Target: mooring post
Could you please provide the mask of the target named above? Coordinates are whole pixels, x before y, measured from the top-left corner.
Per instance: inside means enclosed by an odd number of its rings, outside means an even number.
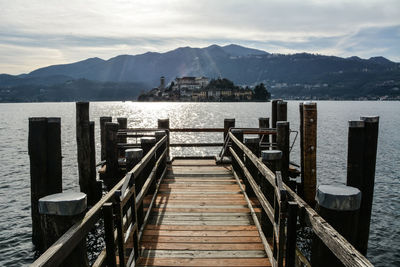
[[[127,118],[121,117],[119,117],[118,116],[117,121],[119,125],[119,130],[126,130],[127,128]],[[119,135],[118,139],[118,143],[124,143],[124,145],[127,141],[126,133]]]
[[[303,181],[304,199],[312,208],[315,204],[316,184],[317,179],[316,172],[316,163],[317,141],[317,104],[314,102],[303,102],[303,135],[304,169],[304,177]]]
[[[271,126],[272,128],[276,128],[277,116],[277,106],[278,102],[283,101],[280,99],[276,99],[271,101]],[[276,141],[276,136],[274,135],[273,134],[271,140],[274,144]]]
[[[269,128],[269,118],[267,117],[261,117],[257,120],[259,120],[259,128]],[[269,135],[264,135],[260,134],[259,137],[261,141],[269,143],[271,142],[268,140],[270,140]]]
[[[375,178],[375,172],[379,124],[379,116],[373,116],[371,117],[361,117],[361,119],[364,123],[364,129],[358,129],[355,127],[349,128],[349,146],[349,155],[350,167],[347,179],[347,184],[358,188],[362,194],[362,198],[359,217],[359,226],[357,230],[357,242],[355,246],[364,256],[367,252],[369,235],[373,197]],[[359,148],[362,151],[354,151]],[[362,145],[361,140],[365,140]]]
[[[90,181],[93,183],[90,186],[90,190],[93,191],[93,198],[91,199],[88,198],[88,204],[90,205],[94,205],[102,196],[102,182],[97,180],[96,163],[95,142],[95,123],[94,121],[90,121],[90,163],[91,177]]]
[[[62,175],[61,134],[61,118],[51,118],[35,117],[29,119],[28,151],[30,160],[31,198],[32,233],[32,241],[35,246],[40,249],[43,249],[43,242],[42,237],[44,233],[41,231],[40,218],[38,207],[38,200],[43,197],[52,194],[62,192]]]
[[[139,193],[142,188],[152,169],[153,168],[156,161],[155,159],[155,155],[153,155],[150,161],[147,166],[146,166],[142,172],[142,174],[140,177],[140,181],[135,182],[135,183],[137,187],[137,194],[140,194]],[[145,157],[149,151],[153,148],[156,143],[156,141],[155,137],[142,137],[141,140],[141,147],[143,150],[143,157]],[[143,222],[143,203],[138,209],[138,215],[139,225],[141,226]],[[152,188],[148,190],[150,192],[155,188]]]
[[[251,137],[245,137],[244,140],[244,145],[257,157],[259,157],[259,142],[260,140],[258,136],[253,136]],[[245,154],[245,160],[244,162],[246,167],[257,184],[260,185],[260,180],[259,173],[257,168],[252,162],[249,157],[248,158]],[[246,185],[246,191],[249,196],[254,196],[254,192],[251,187],[250,185],[248,189]]]
[[[233,118],[225,118],[224,121],[224,142],[226,139],[226,135],[227,137],[230,128],[234,128],[235,126],[235,119]]]
[[[278,150],[264,150],[260,152],[262,161],[274,174],[280,170],[281,164],[282,155],[282,151]],[[268,200],[272,207],[274,206],[274,197],[275,193],[274,190],[274,186],[269,183],[265,177],[262,178],[260,185],[262,191],[267,200]],[[266,237],[273,237],[273,226],[268,217],[264,211],[262,211],[261,216],[261,224],[263,232]]]
[[[287,102],[285,101],[279,101],[277,104],[277,113],[276,118],[277,116],[277,122],[280,121],[287,121]]]
[[[361,193],[359,189],[353,187],[341,185],[337,186],[329,185],[320,185],[318,188],[316,198],[317,202],[316,209],[320,216],[326,220],[330,225],[352,244],[356,241],[356,230],[358,227],[358,212],[360,208],[361,200]],[[318,237],[314,235],[313,239],[311,260],[312,266],[327,266],[329,267],[344,266],[340,261],[326,246]]]
[[[300,119],[299,126],[299,132],[300,152],[300,184],[297,184],[297,193],[300,197],[304,198],[304,150],[304,141],[303,143],[304,137],[303,117],[303,102],[299,102],[299,115]]]
[[[347,167],[347,185],[355,187],[361,190],[361,188],[363,177],[363,165],[364,157],[365,135],[365,122],[361,120],[357,121],[349,121],[348,124],[349,128],[348,135],[348,144]]]
[[[106,146],[105,148],[106,142],[106,136],[105,123],[108,122],[112,122],[112,117],[106,117],[102,116],[104,117],[100,117],[100,128],[101,146],[101,159],[102,161],[106,159]]]
[[[169,118],[165,119],[158,119],[158,129],[161,129],[166,130],[167,138],[167,144],[166,142],[167,150],[167,161],[171,160],[170,159],[170,151],[169,147],[170,141],[170,133],[169,131],[170,127],[170,123]]]
[[[297,266],[296,263],[296,259],[297,237],[297,222],[298,210],[298,206],[297,202],[293,201],[289,201],[287,206],[288,212],[287,222],[286,241],[286,246],[285,267],[293,267]]]
[[[243,131],[238,129],[234,129],[230,132],[242,143],[243,143],[243,137],[244,139]],[[240,148],[235,144],[237,143],[232,142],[232,148],[242,161],[243,163],[244,161],[244,155]],[[235,160],[232,160],[233,167],[236,172],[240,177],[244,177],[243,171],[242,170],[236,162]],[[242,178],[245,183],[246,188],[250,187],[249,186],[246,179]]]
[[[127,172],[131,171],[133,167],[137,165],[139,163],[143,156],[143,149],[139,148],[133,148],[125,150],[126,166],[126,170]]]
[[[290,146],[289,142],[290,142],[289,138],[290,134],[289,122],[285,121],[278,121],[276,126],[277,132],[277,147],[281,152],[282,150],[281,168],[280,168],[282,176],[282,180],[287,184],[289,183],[289,162],[290,158],[289,153]]]
[[[107,122],[105,123],[106,135],[106,173],[104,181],[106,184],[108,189],[110,189],[118,182],[119,178],[119,171],[118,156],[117,137],[118,127],[119,127],[118,123]]]
[[[73,225],[84,217],[87,206],[86,194],[69,192],[70,193],[61,193],[49,195],[40,199],[39,200],[39,209],[41,225],[45,234],[42,237],[44,244],[43,252],[53,244],[59,238]],[[67,257],[61,266],[89,266],[89,264],[86,249],[86,239],[84,236],[82,241]]]
[[[89,107],[89,102],[76,102],[76,129],[77,151],[78,166],[79,176],[79,183],[81,192],[87,193],[88,201],[90,205],[95,203],[97,194],[96,192],[98,188],[96,184],[96,175],[92,174],[93,167],[91,165],[91,157],[90,134]]]

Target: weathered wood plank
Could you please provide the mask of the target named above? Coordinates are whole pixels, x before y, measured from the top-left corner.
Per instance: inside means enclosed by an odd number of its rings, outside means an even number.
[[[247,225],[252,225],[253,223],[254,222],[242,221],[244,220],[236,221],[219,221],[221,220],[215,221],[169,221],[162,220],[160,223],[160,225],[194,225],[217,225],[215,226],[222,225]],[[151,223],[155,224],[159,222],[152,221]]]
[[[159,212],[169,211],[172,212],[210,212],[221,213],[240,212],[250,212],[249,208],[244,208],[230,209],[228,210],[224,208],[223,209],[203,208],[153,208],[152,211]],[[259,208],[254,208],[255,212],[261,212],[261,209]],[[143,209],[146,211],[147,211],[147,209]]]
[[[174,250],[143,250],[141,256],[148,258],[158,258],[156,257],[164,258],[168,257],[171,258],[203,258],[201,259],[208,258],[255,258],[259,257],[261,258],[266,256],[265,252],[261,250],[257,250],[239,251],[241,250],[233,251],[218,251],[208,250],[210,251],[202,250],[188,250],[184,251]]]
[[[261,266],[272,266],[267,258],[257,258],[235,259],[218,259],[214,258],[204,259],[187,259],[185,258],[181,259],[159,258],[141,258],[138,263],[141,266],[254,266],[252,267]]]
[[[222,237],[231,236],[259,236],[259,235],[258,231],[254,230],[250,231],[202,231],[191,231],[169,230],[145,230],[144,235],[168,236],[224,236]]]
[[[226,221],[233,220],[242,220],[251,221],[251,216],[231,216],[232,215],[228,214],[225,216],[175,216],[163,215],[157,216],[153,216],[149,218],[167,221],[174,221],[172,220],[179,221],[190,221],[205,220],[203,221],[214,220]]]
[[[261,242],[260,236],[216,236],[218,237],[212,236],[164,236],[144,235],[141,242],[170,242],[175,243],[179,242],[190,243],[250,243]]]
[[[257,229],[255,225],[245,226],[182,226],[164,225],[158,226],[160,225],[154,225],[148,224],[150,225],[147,225],[146,229],[151,230],[182,230],[180,231],[187,230],[193,230],[191,231],[198,230],[210,230],[214,231],[225,230],[246,231],[256,231]]]
[[[225,250],[230,251],[228,250],[234,251],[245,250],[243,251],[250,250],[263,250],[264,248],[263,243],[249,243],[244,245],[239,243],[240,244],[227,243],[229,244],[206,244],[194,243],[196,244],[190,243],[145,243],[142,245],[142,249],[153,250],[191,250],[200,251],[205,250],[214,251]]]

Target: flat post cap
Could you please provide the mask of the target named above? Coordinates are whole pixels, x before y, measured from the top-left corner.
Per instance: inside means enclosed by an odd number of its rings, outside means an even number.
[[[143,137],[140,139],[142,144],[155,143],[156,141],[155,137]]]
[[[260,141],[260,138],[258,137],[245,137],[244,139],[244,143],[247,144],[253,143],[253,144],[257,143],[257,145]]]
[[[261,152],[261,156],[263,161],[265,161],[280,160],[282,157],[282,151],[280,150],[264,150],[262,151]]]
[[[53,215],[66,216],[70,216],[79,214],[85,211],[87,207],[87,197],[85,193],[79,192],[67,192],[63,193],[59,193],[50,195],[39,199],[39,213],[42,214]]]
[[[129,148],[131,149],[126,149],[125,152],[125,156],[127,159],[132,158],[141,158],[143,155],[143,149],[139,148]]]
[[[360,209],[361,199],[361,194],[360,190],[354,187],[342,185],[319,185],[316,195],[316,200],[319,205],[325,208],[333,210],[344,211],[351,211]]]

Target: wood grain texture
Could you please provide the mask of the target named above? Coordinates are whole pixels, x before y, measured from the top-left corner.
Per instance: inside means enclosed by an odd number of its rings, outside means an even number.
[[[215,161],[207,160],[174,160],[168,168],[166,178],[161,185],[149,218],[149,223],[144,230],[141,245],[142,253],[138,266],[271,266],[266,254],[265,249],[253,220],[246,200],[239,186],[238,182],[233,176],[230,167],[215,165]],[[258,200],[253,198],[251,202],[256,213],[261,211]],[[146,210],[151,200],[148,196],[144,201]]]

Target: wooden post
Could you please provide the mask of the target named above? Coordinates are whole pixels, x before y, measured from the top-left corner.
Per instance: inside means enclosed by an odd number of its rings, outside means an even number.
[[[278,121],[276,126],[277,130],[277,147],[281,152],[282,150],[281,169],[280,167],[283,182],[287,184],[289,183],[289,162],[290,158],[289,153],[290,146],[289,142],[290,142],[289,138],[290,134],[289,122],[283,121]]]
[[[245,137],[244,140],[244,145],[248,148],[249,148],[252,153],[257,157],[259,156],[259,142],[260,140],[258,136],[253,136],[255,137]],[[253,164],[249,158],[245,155],[245,159],[244,163],[251,175],[258,185],[260,185],[260,179],[257,167]],[[246,193],[250,196],[255,196],[254,192],[249,183],[249,187],[246,186]],[[245,180],[247,180],[246,177]]]
[[[300,141],[299,139],[300,145],[300,174],[301,180],[300,184],[297,184],[297,194],[302,198],[304,198],[304,141],[303,143],[304,137],[303,117],[303,102],[302,102],[300,103],[299,104],[299,115],[300,119],[299,126],[299,135]]]
[[[285,266],[288,267],[295,267],[296,265],[296,260],[297,228],[297,219],[298,207],[297,203],[293,201],[289,201],[288,204],[288,211],[287,226],[286,249]]]
[[[87,206],[86,194],[69,192],[70,193],[60,193],[46,196],[39,200],[39,209],[41,225],[45,234],[42,236],[44,244],[43,252],[53,244],[59,238],[73,225],[84,217]],[[86,239],[84,236],[82,241],[69,255],[61,266],[89,266],[86,249]]]
[[[96,175],[92,174],[93,170],[91,159],[90,133],[89,110],[89,102],[76,102],[76,130],[77,148],[79,179],[80,191],[86,193],[88,198],[88,202],[90,205],[95,203],[97,194],[96,191],[98,188],[96,184]]]
[[[117,139],[118,123],[107,122],[105,123],[106,135],[106,173],[104,181],[109,190],[118,182],[119,178],[119,173],[118,154]]]
[[[117,121],[119,125],[119,130],[126,130],[127,128],[127,118],[126,118],[121,117],[117,118]],[[118,143],[127,143],[127,138],[125,133],[124,135],[120,135],[118,139]]]
[[[49,188],[48,193],[49,194],[59,193],[62,192],[62,162],[61,139],[61,118],[53,117],[47,119],[47,177],[49,178],[47,182],[47,187]]]
[[[312,208],[315,204],[316,182],[317,181],[316,170],[316,163],[317,141],[317,104],[312,102],[303,102],[303,132],[304,162],[304,182],[303,180],[304,199]]]
[[[102,161],[106,159],[106,146],[105,148],[106,142],[106,137],[105,123],[108,122],[112,122],[112,117],[100,117],[100,127],[101,145],[101,159]]]
[[[233,128],[232,133],[242,144],[243,142],[243,137],[244,139],[243,131],[242,131],[238,129],[234,129]],[[232,142],[232,148],[240,158],[244,163],[244,157],[243,153],[236,144],[237,143]],[[238,173],[240,177],[244,177],[244,172],[243,174],[242,167],[241,169],[237,163],[236,165],[236,161],[233,160],[232,162],[234,170]],[[242,179],[245,183],[246,188],[248,188],[250,186],[246,179]]]
[[[285,101],[279,101],[277,104],[277,122],[280,121],[287,121],[287,102]]]
[[[348,146],[347,169],[347,185],[355,187],[361,190],[361,188],[363,177],[363,164],[364,156],[365,134],[365,125],[364,121],[360,120],[360,121],[348,121],[349,128],[348,137]]]
[[[32,227],[32,242],[40,251],[44,246],[42,238],[43,234],[40,223],[40,217],[38,207],[38,200],[43,197],[52,194],[62,192],[62,179],[61,162],[62,158],[61,153],[61,122],[60,118],[49,118],[37,117],[35,118],[29,118],[29,126],[28,151],[30,159],[31,205]]]
[[[374,116],[372,117],[361,117],[361,119],[364,123],[364,128],[363,133],[360,133],[361,130],[357,131],[360,139],[364,136],[364,141],[363,148],[361,148],[362,145],[358,139],[357,142],[353,140],[352,144],[349,143],[349,156],[352,156],[354,161],[359,162],[362,160],[361,166],[357,169],[354,163],[350,165],[350,171],[347,182],[348,184],[357,188],[362,192],[362,198],[359,219],[359,226],[357,230],[357,242],[355,246],[363,255],[366,255],[368,246],[369,233],[372,207],[375,177],[375,170],[379,125],[379,116]],[[359,146],[362,151],[354,152]],[[360,168],[362,168],[362,175],[359,174]],[[352,133],[356,134],[353,128]],[[357,137],[352,137],[352,139],[356,139]],[[358,158],[362,156],[362,159]]]
[[[322,185],[318,188],[316,197],[317,201],[316,211],[337,231],[352,244],[356,241],[355,238],[358,221],[357,219],[361,201],[361,192],[357,188],[348,186],[342,186]],[[313,238],[311,262],[313,266],[325,266],[329,267],[344,266],[316,235]]]
[[[265,117],[260,117],[259,120],[259,128],[269,128],[269,118],[267,117],[263,118]],[[269,139],[270,141],[269,135],[262,135],[260,134],[259,136],[261,141],[264,142],[270,143],[270,142]]]
[[[226,139],[226,137],[228,133],[230,128],[234,128],[235,126],[235,119],[233,118],[227,118],[225,119],[224,120],[224,142]]]
[[[251,151],[255,155],[256,155],[258,158],[260,154],[259,147],[260,138],[255,136],[253,137],[245,137],[244,139],[244,143]]]
[[[90,159],[91,179],[90,178],[91,183],[90,188],[93,193],[93,197],[92,195],[90,199],[88,195],[88,204],[92,206],[93,205],[102,198],[102,182],[97,180],[96,163],[96,159],[95,138],[95,122],[90,120]]]
[[[132,170],[134,166],[135,166],[139,163],[143,156],[143,149],[139,148],[131,148],[133,149],[128,149],[125,151],[126,165],[126,171],[128,172]]]
[[[116,259],[116,249],[114,237],[114,227],[113,208],[112,203],[105,203],[103,206],[104,230],[105,234],[106,252],[106,262],[107,266],[111,267],[115,267],[117,266]]]
[[[271,126],[272,128],[276,128],[277,116],[277,106],[278,102],[283,101],[280,99],[276,99],[271,101]],[[274,144],[276,141],[276,136],[274,135],[272,135],[272,140],[271,140]]]
[[[261,158],[263,163],[275,174],[275,172],[280,170],[281,164],[282,155],[282,151],[278,150],[262,150],[261,153]],[[271,185],[267,180],[267,179],[263,177],[260,184],[261,189],[264,195],[270,204],[274,207],[274,195],[275,197],[274,186],[276,185]],[[263,211],[261,214],[261,226],[265,236],[268,237],[273,237],[273,226],[265,212]]]
[[[167,157],[166,157],[168,162],[170,159],[170,151],[169,147],[170,141],[170,133],[169,131],[170,127],[170,123],[169,118],[165,119],[158,119],[158,129],[161,129],[166,130],[167,138]]]

